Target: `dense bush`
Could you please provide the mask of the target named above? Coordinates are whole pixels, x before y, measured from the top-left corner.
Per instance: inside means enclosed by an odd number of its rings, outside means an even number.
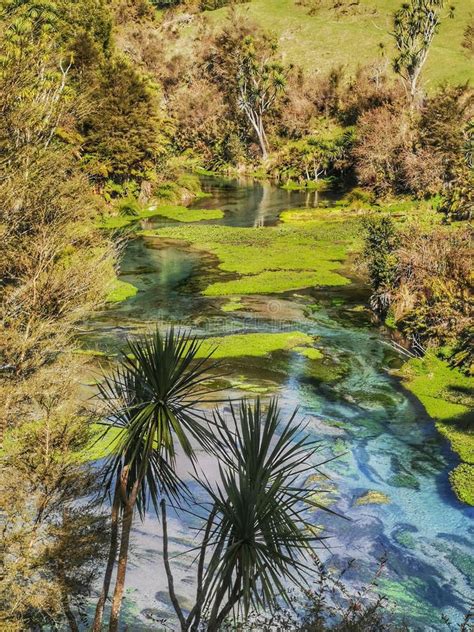
[[[471,325],[474,305],[470,294],[472,261],[472,229],[454,230],[443,228],[428,230],[414,226],[402,231],[397,229],[389,217],[367,221],[366,244],[364,254],[372,289],[371,306],[384,319],[390,311],[391,318],[405,335],[416,352],[424,351],[427,347],[444,345],[455,349],[451,354],[455,364],[469,371],[472,357],[466,350],[466,341],[471,339]]]

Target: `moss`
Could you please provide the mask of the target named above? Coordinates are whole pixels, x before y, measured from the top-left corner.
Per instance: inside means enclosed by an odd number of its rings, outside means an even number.
[[[355,500],[354,505],[359,506],[359,505],[376,504],[386,504],[390,503],[390,498],[385,494],[379,491],[375,490],[369,490],[360,496]]]
[[[310,345],[313,341],[312,337],[304,333],[296,331],[290,332],[270,333],[236,334],[227,336],[207,338],[201,348],[199,354],[200,358],[206,355],[215,348],[212,358],[228,358],[250,356],[264,356],[276,351],[287,351],[305,345]]]
[[[311,487],[316,486],[316,487],[309,497],[309,502],[314,503],[320,507],[329,507],[337,502],[337,485],[332,481],[318,471],[313,474],[308,476],[305,482],[305,487]],[[319,507],[313,506],[312,511],[317,511]]]
[[[125,228],[131,225],[139,219],[135,216],[125,216],[117,215],[113,216],[102,217],[98,224],[98,228],[106,230],[117,230]]]
[[[100,229],[113,230],[125,229],[142,220],[148,219],[159,216],[180,222],[196,222],[204,220],[212,220],[224,218],[224,213],[222,210],[210,209],[192,209],[184,206],[176,205],[162,205],[151,207],[132,214],[113,215],[101,218],[98,225]]]
[[[221,306],[221,310],[225,312],[231,312],[239,310],[243,308],[243,306],[240,298],[235,298],[230,300]]]
[[[123,281],[119,279],[115,279],[111,284],[111,288],[106,298],[106,302],[111,303],[116,303],[121,302],[136,295],[138,291],[137,287],[130,283]]]
[[[347,443],[343,438],[337,437],[333,442],[331,445],[331,449],[334,456],[338,456],[339,457],[348,453],[349,449]]]
[[[311,347],[297,347],[293,350],[301,355],[302,355],[311,360],[315,360],[320,359],[324,357],[321,351],[315,348]]]
[[[94,436],[90,444],[89,449],[84,452],[83,457],[85,461],[93,461],[101,459],[112,453],[117,443],[117,441],[120,435],[120,431],[116,428],[112,428],[104,435],[106,428],[104,425],[94,424],[93,428],[94,432]]]
[[[348,373],[349,369],[348,365],[344,363],[338,363],[329,358],[323,356],[321,360],[308,363],[305,367],[305,376],[316,381],[326,383],[331,383],[339,381]]]
[[[194,172],[198,175],[205,176],[216,176],[217,172],[209,170],[205,168],[198,166],[194,168]]]
[[[302,182],[289,181],[280,187],[283,189],[291,191],[308,190],[317,190],[321,191],[325,190],[329,188],[331,184],[331,180],[327,179],[322,179],[318,181],[312,181],[310,180]]]
[[[467,421],[472,411],[472,399],[469,395],[474,384],[474,379],[466,376],[456,369],[449,367],[447,363],[433,352],[429,352],[423,358],[410,360],[402,367],[401,372],[405,385],[421,402],[430,416],[436,420],[436,427],[440,433],[448,439],[452,448],[464,462],[472,467],[474,463],[474,431],[467,425]],[[457,497],[469,504],[474,505],[474,494],[472,480],[473,469],[459,466],[450,474],[450,480]]]
[[[449,478],[451,485],[459,500],[468,504],[474,506],[474,466],[467,463],[461,463],[450,473]]]
[[[474,384],[474,380],[464,375],[460,371],[451,368],[432,352],[428,352],[423,358],[410,359],[402,368],[401,373],[405,380],[405,385],[423,404],[428,414],[435,419],[442,421],[461,416],[469,412],[468,404],[453,400],[452,391],[470,389]]]
[[[266,385],[268,386],[262,386],[262,384],[256,384],[246,381],[244,377],[240,379],[236,380],[232,380],[230,384],[231,388],[239,390],[256,394],[267,394],[275,390],[275,386]]]
[[[185,241],[195,248],[214,254],[220,261],[219,267],[224,271],[240,274],[238,279],[216,282],[205,288],[204,293],[209,296],[224,296],[236,294],[277,293],[313,286],[333,286],[350,284],[350,281],[339,273],[351,244],[347,227],[339,233],[335,232],[328,226],[320,224],[319,230],[305,226],[297,227],[281,226],[264,229],[231,227],[227,226],[203,226],[165,227],[143,233],[149,236],[155,236]]]
[[[211,209],[195,209],[182,206],[170,206],[164,205],[156,207],[153,211],[153,215],[161,216],[180,222],[198,222],[204,220],[214,220],[224,218],[224,212],[221,210]]]
[[[397,610],[408,612],[412,615],[433,622],[433,607],[422,600],[419,596],[425,594],[429,589],[425,582],[421,579],[416,577],[408,578],[404,578],[403,581],[396,581],[382,576],[378,581],[379,592],[386,597],[390,602],[397,606]]]
[[[350,284],[349,280],[330,270],[323,270],[321,265],[321,269],[317,273],[302,271],[295,272],[271,271],[267,271],[254,275],[246,275],[241,278],[234,280],[214,283],[210,285],[204,290],[203,294],[207,296],[222,296],[231,295],[237,293],[244,294],[269,294],[280,293],[309,287],[320,286],[337,286]]]

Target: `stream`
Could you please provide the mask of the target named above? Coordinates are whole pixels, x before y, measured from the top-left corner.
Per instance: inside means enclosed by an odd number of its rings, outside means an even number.
[[[293,351],[274,352],[271,356],[229,359],[225,361],[228,396],[277,395],[286,414],[298,406],[300,415],[307,420],[309,433],[322,441],[321,459],[338,456],[322,468],[329,477],[331,508],[350,520],[316,511],[313,524],[324,527],[329,550],[320,550],[321,557],[332,568],[342,570],[350,562],[344,579],[355,588],[372,579],[382,559],[387,560],[378,582],[378,590],[397,606],[412,630],[448,630],[443,614],[458,625],[472,600],[474,577],[474,509],[457,501],[450,487],[447,473],[458,462],[421,405],[390,372],[404,361],[372,323],[367,309],[367,289],[356,279],[348,286],[304,290],[269,296],[244,296],[239,311],[225,312],[220,308],[227,299],[203,296],[200,291],[220,275],[217,258],[187,247],[184,243],[137,237],[126,246],[120,278],[138,287],[137,295],[104,311],[94,320],[87,344],[110,353],[122,348],[126,337],[158,325],[164,329],[171,324],[184,326],[201,336],[300,331],[315,337],[325,359],[317,363]],[[130,558],[123,618],[132,631],[175,629],[161,559],[160,526],[151,512],[142,524],[136,519]],[[204,177],[201,184],[209,196],[193,203],[196,208],[223,209],[225,218],[201,223],[253,226],[259,231],[276,224],[282,210],[316,205],[322,200],[331,204],[330,193],[287,192],[269,184]],[[193,546],[193,518],[174,515],[170,524],[173,552],[182,554],[174,560],[176,590],[186,606],[193,591],[192,553],[187,550]],[[169,219],[146,221],[147,228],[172,224]],[[213,464],[204,457],[199,464],[212,477]],[[376,492],[377,502],[365,502],[367,491]]]

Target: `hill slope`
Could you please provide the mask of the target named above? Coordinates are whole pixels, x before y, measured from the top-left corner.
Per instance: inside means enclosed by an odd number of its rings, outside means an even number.
[[[385,54],[391,59],[393,51],[390,34],[392,13],[401,5],[402,0],[361,0],[357,5],[354,1],[349,13],[343,14],[330,8],[331,2],[324,2],[314,15],[309,14],[308,7],[297,4],[296,0],[253,0],[248,3],[238,6],[236,11],[243,12],[267,29],[275,33],[279,39],[281,50],[287,61],[295,63],[310,71],[324,72],[343,63],[349,70],[381,58],[380,42],[384,45]],[[473,8],[469,0],[453,0],[455,14],[453,19],[445,18],[435,39],[424,72],[424,78],[427,89],[446,80],[453,84],[473,79],[473,58],[462,46],[463,34]],[[208,13],[212,21],[221,22],[225,19],[228,9],[224,8]]]

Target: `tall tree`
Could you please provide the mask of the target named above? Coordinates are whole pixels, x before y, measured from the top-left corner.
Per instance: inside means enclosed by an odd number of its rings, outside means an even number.
[[[394,60],[394,69],[402,79],[406,89],[413,101],[417,96],[420,74],[426,61],[434,37],[438,30],[441,20],[441,13],[446,0],[410,0],[402,5],[400,9],[395,12],[393,20],[393,30],[392,34],[397,48],[397,55]]]
[[[97,90],[98,104],[91,113],[85,118],[82,131],[85,137],[83,161],[92,177],[101,184],[108,179],[120,184],[133,180],[139,183],[153,179],[155,170],[166,151],[167,139],[162,133],[160,124],[161,120],[156,88],[147,77],[142,75],[124,58],[118,58],[108,64],[104,69]]]
[[[2,383],[5,387],[3,425],[18,423],[22,418],[13,402],[25,402],[24,382],[57,358],[58,352],[70,346],[74,325],[104,299],[111,274],[113,258],[110,245],[94,224],[94,217],[99,213],[100,203],[92,193],[79,167],[77,157],[77,121],[87,104],[76,92],[70,81],[70,59],[53,36],[57,22],[56,14],[25,3],[9,3],[1,15],[0,46],[0,233],[2,241],[0,304],[0,352],[3,366]],[[53,3],[42,3],[51,9]]]
[[[198,339],[182,331],[171,329],[163,337],[158,330],[152,335],[129,341],[127,350],[115,372],[100,387],[100,393],[106,407],[107,436],[111,430],[115,435],[113,450],[106,467],[105,490],[113,493],[112,515],[116,526],[119,515],[120,543],[116,529],[112,531],[108,564],[101,596],[97,605],[94,630],[100,630],[104,607],[109,591],[114,562],[118,550],[118,567],[109,626],[110,632],[117,632],[128,560],[129,539],[135,511],[143,517],[149,499],[157,512],[161,494],[177,498],[185,489],[175,472],[176,445],[180,446],[185,456],[193,461],[196,454],[192,442],[209,450],[214,446],[204,415],[196,406],[204,401],[211,392],[205,383],[208,371],[217,368],[217,363],[209,360],[213,350],[206,351]]]
[[[276,106],[280,97],[284,94],[289,68],[285,68],[278,58],[276,41],[252,23],[240,19],[232,10],[229,15],[230,22],[215,39],[204,61],[204,68],[209,77],[225,94],[225,99],[229,107],[229,116],[237,119],[243,115],[245,126],[250,128],[252,138],[257,140],[263,159],[268,157],[269,145],[266,130],[266,121]]]
[[[272,41],[266,49],[259,49],[259,43],[253,36],[247,36],[242,42],[238,51],[237,70],[238,102],[239,106],[244,113],[256,135],[264,160],[268,158],[269,145],[264,123],[265,117],[275,105],[279,96],[284,92],[286,81],[286,72],[284,66],[273,58],[277,45]]]

